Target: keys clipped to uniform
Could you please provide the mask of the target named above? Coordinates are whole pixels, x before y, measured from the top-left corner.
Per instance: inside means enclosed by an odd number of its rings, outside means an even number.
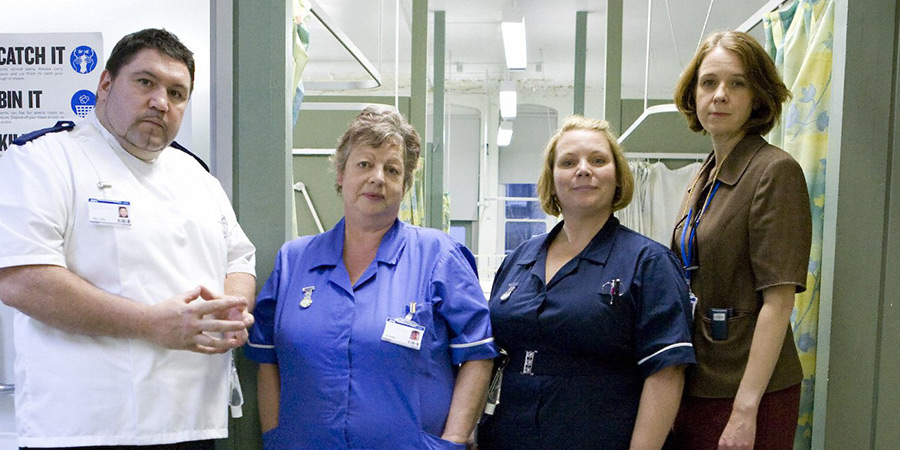
[[[495,361],[497,360],[495,369],[487,395],[487,399],[484,410],[484,414],[493,415],[497,405],[500,403],[500,395],[502,384],[503,372],[509,360],[509,355],[504,349],[499,349],[500,355]]]

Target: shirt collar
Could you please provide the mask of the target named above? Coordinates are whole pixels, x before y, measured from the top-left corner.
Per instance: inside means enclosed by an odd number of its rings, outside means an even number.
[[[730,186],[734,186],[739,180],[755,155],[767,142],[760,135],[746,135],[735,147],[726,159],[718,175],[718,180]]]
[[[394,265],[398,262],[406,243],[405,232],[408,226],[397,218],[394,223],[384,236],[383,236],[374,260],[383,263]]]
[[[342,218],[332,229],[322,234],[320,239],[313,239],[308,248],[307,254],[316,256],[317,261],[309,267],[311,271],[323,267],[334,267],[342,262],[345,231],[345,218]],[[378,263],[396,264],[399,259],[406,242],[403,232],[408,226],[396,218],[394,223],[382,238],[375,259]]]
[[[598,264],[605,264],[610,254],[615,240],[614,238],[618,228],[619,220],[611,214],[609,218],[601,229],[582,252],[579,256],[584,259],[589,260]]]

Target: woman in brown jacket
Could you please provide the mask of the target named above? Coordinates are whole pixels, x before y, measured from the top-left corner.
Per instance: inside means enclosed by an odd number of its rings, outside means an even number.
[[[681,258],[696,300],[693,339],[698,364],[687,371],[685,393],[672,437],[684,449],[737,448],[792,449],[797,420],[802,372],[790,327],[795,293],[805,290],[811,235],[811,220],[807,188],[801,167],[789,154],[767,143],[761,136],[770,131],[780,116],[782,103],[791,95],[779,77],[769,56],[751,36],[736,31],[712,34],[704,40],[676,87],[675,102],[693,130],[710,135],[714,149],[687,191],[673,237],[672,248]]]

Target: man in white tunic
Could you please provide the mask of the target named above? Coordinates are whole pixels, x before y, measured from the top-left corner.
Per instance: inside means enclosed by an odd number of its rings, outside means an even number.
[[[15,321],[17,433],[20,447],[161,446],[168,448],[213,448],[213,439],[227,437],[227,407],[233,384],[231,350],[245,343],[255,289],[255,249],[242,230],[220,184],[187,152],[172,146],[193,88],[194,64],[192,53],[171,33],[150,28],[124,37],[115,47],[98,84],[96,111],[80,122],[24,136],[0,161],[0,299],[17,310]]]

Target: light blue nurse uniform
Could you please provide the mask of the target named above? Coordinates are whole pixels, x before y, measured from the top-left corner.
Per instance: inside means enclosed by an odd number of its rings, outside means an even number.
[[[373,262],[352,286],[342,258],[345,225],[342,219],[331,231],[315,236],[301,237],[285,244],[278,254],[273,271],[259,295],[245,355],[258,362],[279,365],[281,394],[278,427],[264,435],[265,448],[386,448],[395,449],[460,448],[464,446],[440,439],[450,406],[458,365],[467,361],[492,358],[497,355],[492,336],[488,307],[478,282],[473,255],[441,231],[416,227],[397,220],[383,238]],[[387,319],[405,317],[410,303],[417,304],[412,319],[425,328],[421,349],[417,350],[381,340]]]

